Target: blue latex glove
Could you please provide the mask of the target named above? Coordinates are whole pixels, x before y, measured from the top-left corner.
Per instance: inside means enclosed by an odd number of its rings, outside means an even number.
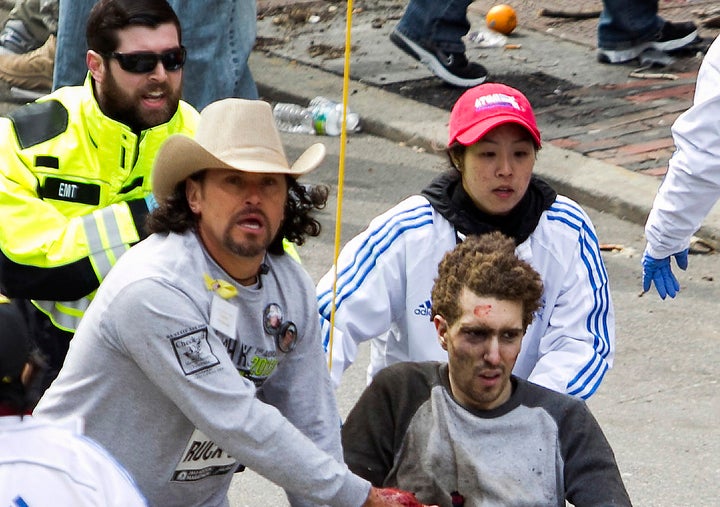
[[[149,212],[151,212],[159,206],[157,202],[152,193],[148,193],[144,198]]]
[[[680,286],[678,281],[672,272],[671,265],[671,257],[675,257],[678,267],[683,270],[686,270],[688,266],[688,255],[689,249],[685,250],[661,259],[654,258],[645,252],[642,259],[643,273],[643,288],[644,292],[649,291],[653,281],[657,291],[661,298],[664,299],[669,295],[672,299],[679,292]]]

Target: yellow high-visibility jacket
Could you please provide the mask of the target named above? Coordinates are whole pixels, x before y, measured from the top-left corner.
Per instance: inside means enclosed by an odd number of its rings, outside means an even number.
[[[142,238],[143,222],[148,211],[144,198],[150,193],[150,174],[153,162],[161,143],[171,134],[180,133],[193,136],[199,115],[189,103],[181,102],[176,113],[168,122],[137,134],[125,125],[102,114],[94,95],[90,75],[82,86],[62,88],[34,103],[23,106],[0,120],[0,291],[12,298],[30,299],[60,330],[74,331],[95,290],[122,253]]]

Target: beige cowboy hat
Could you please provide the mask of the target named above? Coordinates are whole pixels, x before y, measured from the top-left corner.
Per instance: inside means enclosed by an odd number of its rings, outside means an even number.
[[[313,170],[323,161],[326,151],[325,146],[320,143],[313,144],[290,166],[287,160],[280,137],[275,124],[270,105],[265,101],[227,98],[209,104],[201,113],[194,139],[183,134],[174,134],[167,138],[157,154],[151,176],[152,191],[158,201],[164,201],[171,195],[178,184],[194,173],[204,169],[233,169],[247,172],[288,174],[296,178]]]

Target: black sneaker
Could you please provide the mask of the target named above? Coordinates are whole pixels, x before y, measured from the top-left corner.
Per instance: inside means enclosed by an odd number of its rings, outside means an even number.
[[[656,40],[644,42],[636,45],[627,47],[620,49],[608,49],[598,48],[597,57],[601,63],[622,63],[632,60],[636,58],[647,49],[655,49],[661,51],[671,51],[680,49],[694,42],[698,39],[698,33],[697,26],[691,22],[675,22],[665,21]]]
[[[460,87],[472,87],[483,83],[487,78],[487,70],[480,64],[468,62],[464,53],[447,53],[438,48],[422,46],[397,30],[393,30],[389,39],[399,48],[428,67],[433,73],[447,83]]]
[[[698,33],[697,26],[691,22],[681,22],[675,23],[666,21],[663,26],[659,38],[650,44],[652,48],[663,51],[670,51],[682,48],[694,42],[698,39]]]

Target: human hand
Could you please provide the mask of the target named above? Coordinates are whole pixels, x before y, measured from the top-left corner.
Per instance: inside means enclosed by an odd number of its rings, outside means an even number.
[[[436,506],[426,506],[418,501],[413,493],[393,488],[380,488],[372,487],[367,499],[362,507],[438,507]]]
[[[642,258],[643,274],[643,288],[644,292],[648,292],[653,282],[654,282],[657,292],[663,300],[668,296],[674,298],[680,288],[679,282],[672,272],[671,265],[671,257],[675,257],[676,263],[680,269],[686,270],[688,266],[688,248],[682,251],[661,259],[657,259],[649,255],[647,248]]]

